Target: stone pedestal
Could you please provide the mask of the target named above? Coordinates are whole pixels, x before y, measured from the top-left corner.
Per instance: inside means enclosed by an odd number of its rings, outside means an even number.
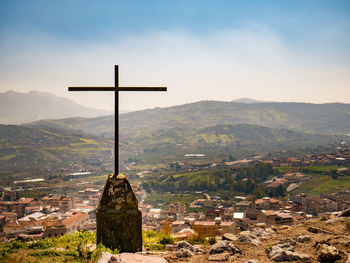
[[[97,237],[97,244],[101,243],[105,246],[111,249],[117,249],[121,252],[133,252],[142,251],[142,216],[141,212],[138,208],[138,200],[134,194],[126,176],[125,175],[119,174],[118,176],[114,175],[110,175],[107,180],[101,196],[99,205],[96,211]]]

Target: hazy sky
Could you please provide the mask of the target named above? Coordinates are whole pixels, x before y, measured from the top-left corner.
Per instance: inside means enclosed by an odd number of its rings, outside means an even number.
[[[33,90],[45,91],[72,99],[86,106],[113,110],[113,94],[103,93],[69,93],[66,86],[114,86],[114,64],[120,64],[120,84],[125,86],[138,85],[147,86],[152,85],[168,87],[168,93],[134,93],[121,95],[121,108],[130,110],[174,105],[203,100],[231,100],[244,97],[272,101],[297,101],[321,103],[336,101],[350,103],[350,1],[294,0],[265,1],[261,0],[252,1],[190,0],[179,1],[169,0],[113,0],[109,1],[65,0],[50,1],[44,0],[0,0],[0,92],[11,90],[26,92]]]

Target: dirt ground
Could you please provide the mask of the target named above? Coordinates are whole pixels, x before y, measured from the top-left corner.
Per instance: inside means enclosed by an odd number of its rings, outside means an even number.
[[[340,252],[341,250],[342,259],[336,262],[342,263],[346,261],[350,252],[350,230],[346,229],[344,221],[327,222],[314,219],[290,227],[286,229],[276,229],[276,234],[265,240],[260,240],[262,241],[260,245],[255,245],[248,243],[242,243],[238,241],[233,242],[237,248],[241,250],[242,254],[229,256],[229,258],[224,262],[238,262],[243,263],[251,259],[257,259],[259,263],[272,262],[265,251],[265,249],[270,247],[282,240],[287,239],[296,240],[297,237],[303,235],[308,235],[311,237],[311,241],[304,243],[297,243],[295,247],[295,252],[308,254],[312,260],[307,262],[319,262],[317,259],[317,252],[316,247],[318,243],[326,243],[335,246]],[[207,253],[192,256],[192,257],[181,259],[176,258],[173,252],[168,252],[161,256],[172,263],[177,262],[196,263],[217,262],[219,261],[208,261],[209,253],[208,255],[209,247],[205,247],[204,249]],[[312,233],[308,231],[308,226],[316,227],[327,231],[331,233]],[[303,262],[301,261],[293,261],[296,262]]]

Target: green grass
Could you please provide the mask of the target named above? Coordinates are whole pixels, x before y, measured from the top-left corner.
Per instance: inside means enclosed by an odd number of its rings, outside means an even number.
[[[65,235],[55,238],[40,239],[35,241],[27,240],[20,241],[16,240],[6,244],[0,244],[0,262],[12,263],[15,262],[21,263],[44,262],[57,262],[61,263],[65,262],[80,263],[87,262],[92,263],[97,261],[104,250],[115,254],[119,252],[116,250],[112,251],[101,244],[100,243],[92,253],[83,247],[89,244],[95,244],[96,240],[96,232],[77,232],[77,233]],[[142,234],[143,238],[143,243],[146,250],[159,251],[165,249],[165,245],[174,243],[174,239],[168,234],[164,232],[148,231],[143,230]]]
[[[29,240],[19,241],[15,240],[7,244],[0,244],[0,262],[19,262],[21,263],[38,262],[96,262],[102,253],[103,251],[113,252],[101,244],[92,252],[87,251],[83,246],[90,244],[94,244],[96,239],[96,232],[78,232],[76,233],[62,236],[58,238],[52,238],[42,239],[35,241],[27,241]],[[112,251],[115,253],[118,251]]]
[[[168,234],[164,232],[160,232],[149,230],[143,230],[142,233],[143,245],[145,249],[146,250],[157,251],[161,251],[165,249],[165,245],[167,244],[171,244],[175,243],[173,237]]]
[[[326,175],[314,175],[310,180],[305,182],[298,188],[296,192],[301,193],[305,193],[309,195],[318,196],[322,194],[335,192],[350,189],[350,176],[339,176],[336,180],[331,177]]]

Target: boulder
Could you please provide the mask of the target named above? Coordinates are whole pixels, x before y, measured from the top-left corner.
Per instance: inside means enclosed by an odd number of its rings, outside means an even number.
[[[296,242],[292,240],[288,239],[281,241],[277,244],[272,247],[269,253],[269,255],[270,259],[278,262],[285,261],[294,261],[299,260],[306,261],[311,259],[309,255],[301,253],[298,253],[294,251],[294,247],[296,244]]]
[[[257,237],[249,235],[242,235],[244,236],[240,236],[237,240],[243,243],[250,243],[254,245],[259,245],[261,243],[259,239]]]
[[[186,241],[181,241],[178,243],[177,244],[175,248],[175,250],[179,250],[183,248],[186,249],[187,249],[192,252],[194,252],[194,248],[191,244]]]
[[[235,241],[237,240],[237,238],[234,234],[230,233],[226,233],[222,236],[222,240]]]
[[[219,242],[215,244],[210,248],[209,253],[210,254],[219,254],[227,252],[231,254],[241,254],[241,251],[232,243],[226,240]]]
[[[295,261],[299,260],[303,261],[307,261],[311,259],[309,255],[292,251],[286,250],[279,247],[273,247],[269,255],[270,259],[278,262],[287,261]]]
[[[328,262],[329,263],[334,262],[341,259],[341,255],[339,251],[333,246],[325,244],[318,244],[316,248],[317,250],[317,257],[320,262],[324,262],[324,263]]]
[[[297,238],[297,242],[301,243],[305,243],[310,241],[311,239],[309,235],[305,235],[303,236],[298,236]]]
[[[175,256],[179,258],[185,258],[192,257],[194,254],[189,249],[185,248],[182,248],[180,249],[175,252]]]

